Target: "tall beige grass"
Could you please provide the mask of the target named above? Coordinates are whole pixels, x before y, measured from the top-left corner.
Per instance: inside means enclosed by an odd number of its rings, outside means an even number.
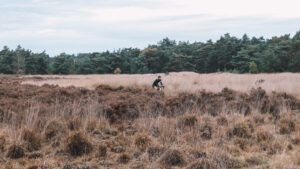
[[[178,150],[180,155],[184,157],[187,167],[196,162],[201,163],[201,158],[212,165],[216,163],[223,168],[294,168],[300,167],[300,160],[299,156],[300,148],[297,140],[299,133],[300,125],[299,114],[289,112],[287,108],[284,113],[284,119],[277,122],[271,114],[263,114],[256,112],[246,116],[236,112],[214,116],[204,113],[197,109],[186,107],[183,115],[169,117],[161,116],[154,118],[147,116],[147,113],[151,114],[151,109],[140,112],[140,117],[131,122],[124,121],[117,124],[110,124],[101,109],[102,103],[89,97],[69,104],[55,103],[56,111],[38,115],[41,109],[39,101],[32,101],[27,110],[15,113],[14,116],[21,115],[26,116],[20,122],[17,117],[6,123],[0,123],[0,133],[6,140],[5,151],[16,142],[26,151],[26,156],[18,160],[6,158],[6,154],[0,154],[0,169],[4,169],[35,168],[69,168],[68,163],[79,167],[75,168],[97,168],[91,166],[107,166],[111,168],[136,168],[137,164],[144,168],[169,168],[170,166],[159,166],[160,159],[166,150]],[[199,74],[183,72],[184,73],[172,73],[168,75],[163,75],[163,80],[167,87],[167,92],[174,93],[181,91],[191,92],[203,89],[216,92],[226,87],[241,91],[247,91],[253,87],[260,86],[270,92],[274,90],[297,94],[300,74],[270,74],[246,75],[224,74]],[[48,84],[56,84],[62,86],[75,86],[93,88],[99,84],[107,84],[113,86],[150,86],[152,81],[158,75],[92,75],[82,76],[78,75],[64,76],[44,76],[47,80],[27,80],[23,83],[39,85]],[[81,144],[83,140],[94,147],[90,152],[79,157],[72,157],[66,147],[74,138],[74,133],[80,133],[81,137],[77,138]],[[24,129],[32,129],[36,135],[31,135],[41,140],[41,148],[36,152],[27,152],[28,141],[21,136]],[[280,132],[280,128],[289,128],[291,120],[297,125],[289,134]],[[99,146],[107,148],[105,156],[99,157]],[[43,155],[35,159],[28,159],[33,155],[38,155],[39,153]],[[259,79],[265,79],[263,83],[255,84]],[[171,161],[177,158],[170,154]],[[51,133],[52,137],[47,137],[47,133]],[[127,160],[126,156],[129,160],[128,164],[123,162]],[[206,157],[198,157],[204,153]],[[175,168],[182,168],[180,165]],[[83,105],[82,101],[87,102]]]
[[[148,74],[126,75],[128,74],[120,75],[69,75],[65,76],[53,75],[41,76],[44,78],[37,80],[31,78],[37,76],[25,76],[21,78],[29,78],[22,83],[27,84],[32,84],[36,85],[51,84],[62,86],[64,87],[69,86],[83,87],[91,89],[95,88],[97,85],[102,84],[113,86],[136,86],[151,87],[152,82],[158,75],[162,75],[163,81],[166,87],[164,91],[168,94],[175,94],[179,92],[195,92],[199,90],[205,90],[215,92],[219,92],[225,87],[227,87],[238,91],[247,92],[252,88],[261,87],[268,92],[276,91],[277,92],[285,92],[300,98],[300,92],[299,88],[300,84],[300,74],[296,73],[263,74],[239,74],[223,73],[201,74],[190,72],[179,72],[181,73],[159,74]]]

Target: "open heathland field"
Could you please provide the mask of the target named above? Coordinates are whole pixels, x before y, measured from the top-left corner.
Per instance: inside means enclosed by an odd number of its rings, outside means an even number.
[[[243,92],[247,92],[253,88],[261,87],[269,93],[273,91],[278,92],[285,92],[294,96],[300,98],[300,92],[299,88],[300,84],[300,73],[289,73],[267,74],[239,74],[223,73],[201,74],[190,72],[179,72],[181,73],[158,74],[117,75],[74,75],[62,76],[56,75],[34,76],[24,76],[23,84],[31,84],[38,85],[49,84],[58,85],[62,87],[72,86],[88,88],[89,89],[94,89],[101,84],[108,85],[114,87],[142,87],[149,88],[155,78],[160,74],[166,87],[164,93],[171,95],[177,94],[180,92],[187,92],[192,93],[200,90],[204,90],[212,92],[219,92],[223,90],[223,88],[228,88]]]
[[[299,96],[300,74],[294,74],[288,73],[276,74],[239,75],[226,73],[218,74],[200,74],[184,72],[161,75],[166,88],[162,93],[151,89],[151,84],[157,75],[98,75],[46,76],[0,76],[0,169],[127,169],[158,169],[171,168],[202,169],[223,169],[262,168],[295,169],[300,168],[300,103]]]

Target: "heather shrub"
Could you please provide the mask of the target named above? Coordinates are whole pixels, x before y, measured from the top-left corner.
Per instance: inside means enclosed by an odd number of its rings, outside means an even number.
[[[24,148],[19,145],[15,144],[12,145],[8,148],[7,157],[12,159],[16,159],[21,158],[25,156],[25,153]]]
[[[87,137],[87,136],[80,132],[75,132],[70,134],[66,141],[66,151],[73,156],[81,156],[85,154],[87,154],[91,152],[93,148],[91,143]]]
[[[180,151],[176,150],[167,150],[166,152],[162,154],[162,156],[158,159],[159,163],[163,166],[169,167],[174,166],[179,166],[181,167],[185,165],[186,163],[185,159],[183,155]]]

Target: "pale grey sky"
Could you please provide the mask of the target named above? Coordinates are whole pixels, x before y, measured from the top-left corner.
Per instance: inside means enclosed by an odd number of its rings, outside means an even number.
[[[112,50],[125,47],[137,47],[141,48],[145,47],[149,44],[153,44],[166,37],[179,41],[205,41],[209,39],[215,40],[225,33],[240,37],[245,33],[251,36],[263,36],[269,38],[276,35],[293,34],[300,29],[300,0],[294,0],[197,0],[0,0],[0,46],[8,45],[11,48],[15,48],[19,44],[36,52],[40,52],[45,50],[53,56],[62,52],[73,53]]]

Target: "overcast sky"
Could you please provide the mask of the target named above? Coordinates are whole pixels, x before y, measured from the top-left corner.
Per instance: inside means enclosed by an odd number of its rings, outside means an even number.
[[[137,47],[141,48],[145,47],[149,44],[153,44],[166,37],[179,41],[205,41],[209,39],[215,40],[227,32],[232,35],[240,37],[245,33],[251,36],[258,36],[271,37],[277,35],[289,34],[293,35],[295,32],[300,30],[300,12],[299,8],[300,4],[300,0],[0,0],[0,46],[6,45],[14,49],[18,44],[35,52],[40,52],[44,50],[52,56],[62,52],[73,53],[112,50],[125,47]]]

